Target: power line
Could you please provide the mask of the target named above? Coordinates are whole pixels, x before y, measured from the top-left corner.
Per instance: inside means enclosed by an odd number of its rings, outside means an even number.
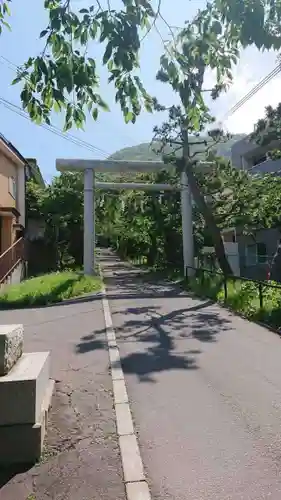
[[[265,77],[254,87],[237,103],[229,110],[228,114],[232,114],[238,109],[254,95],[270,81],[281,71],[280,65],[273,70]]]
[[[221,120],[218,121],[222,122],[226,120],[225,119],[231,116],[239,109],[252,97],[261,89],[274,78],[281,70],[281,66],[280,64],[275,68],[267,75],[257,84],[242,98],[226,113],[225,114]]]
[[[49,125],[42,123],[37,125],[68,141],[82,148],[90,151],[100,155],[105,159],[109,156],[109,153],[85,141],[81,140],[77,137],[71,134],[64,133],[58,128],[53,125]],[[0,104],[4,106],[5,108],[24,118],[33,123],[28,113],[23,110],[18,106],[11,102],[5,99],[0,96]]]

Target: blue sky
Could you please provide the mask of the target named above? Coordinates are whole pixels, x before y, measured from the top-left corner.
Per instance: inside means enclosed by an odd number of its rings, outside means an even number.
[[[20,151],[24,156],[37,158],[44,178],[49,182],[55,173],[55,160],[62,157],[73,158],[103,158],[119,149],[151,140],[153,126],[162,120],[159,116],[143,113],[134,126],[124,124],[120,110],[113,102],[113,89],[107,84],[104,71],[102,71],[102,95],[110,105],[111,112],[101,114],[98,122],[88,121],[83,132],[74,129],[70,132],[102,150],[95,154],[86,149],[81,148],[28,121],[0,105],[0,130]],[[28,4],[22,0],[12,0],[12,16],[10,20],[12,32],[5,31],[0,37],[0,96],[20,106],[20,86],[10,86],[14,75],[14,68],[1,58],[3,56],[17,66],[23,63],[29,56],[39,54],[42,42],[39,38],[39,33],[45,26],[47,21],[42,0],[28,0]],[[264,76],[276,66],[276,55],[271,53],[260,54],[256,49],[247,49],[242,55],[240,63],[235,72],[235,82],[229,92],[218,100],[213,108],[215,114],[219,119]],[[278,76],[228,120],[223,123],[232,132],[250,132],[254,123],[262,114],[264,106],[268,104],[276,105],[279,101],[280,78]],[[159,58],[163,51],[163,46],[159,35],[153,30],[145,40],[141,55],[141,76],[148,90],[162,102],[171,104],[173,95],[167,86],[155,81]],[[197,9],[204,6],[204,0],[162,0],[162,13],[172,26],[181,26],[185,19],[189,19],[196,13]],[[90,2],[86,0],[76,0],[75,2],[79,8]],[[62,129],[62,121],[57,115],[53,123]],[[158,23],[164,39],[167,32],[164,24]],[[99,57],[99,49],[93,47],[93,57]],[[208,74],[206,78],[212,82],[212,74]]]

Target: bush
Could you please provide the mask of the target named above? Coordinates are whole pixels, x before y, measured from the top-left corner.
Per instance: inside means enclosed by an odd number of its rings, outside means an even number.
[[[200,272],[200,276],[189,278],[187,288],[191,290],[197,295],[207,297],[213,300],[228,306],[236,312],[242,314],[250,320],[261,321],[268,325],[277,329],[281,329],[281,287],[276,288],[264,286],[262,291],[263,299],[263,307],[260,309],[260,303],[258,283],[251,281],[244,281],[237,279],[227,279],[227,298],[225,299],[224,283],[222,275],[216,274],[208,274],[204,273],[204,277]],[[278,284],[271,282],[272,286]]]
[[[25,280],[19,284],[13,285],[7,285],[0,294],[0,307],[1,309],[48,305],[68,299],[80,296],[87,293],[99,291],[101,287],[101,281],[99,277],[93,276],[84,276],[75,272],[68,271],[64,272],[56,272]]]

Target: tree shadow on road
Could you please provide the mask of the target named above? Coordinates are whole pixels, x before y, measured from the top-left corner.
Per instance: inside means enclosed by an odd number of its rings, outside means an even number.
[[[82,342],[78,343],[76,347],[76,353],[78,354],[82,354],[86,353],[90,351],[102,350],[107,348],[107,342],[99,339],[95,339],[95,334],[90,334],[92,335],[85,336],[89,339],[85,341],[83,338]]]
[[[192,315],[192,337],[202,342],[213,342],[217,341],[217,335],[222,332],[229,329],[230,322],[228,319],[220,317],[219,313],[214,311],[204,312],[201,311]]]
[[[121,359],[122,366],[124,373],[133,374],[137,375],[141,382],[150,382],[155,383],[156,381],[152,374],[159,372],[171,370],[196,370],[198,367],[195,359],[190,355],[195,354],[200,354],[200,351],[189,351],[190,356],[171,353],[170,351],[161,348],[157,347],[148,348],[145,352],[136,352],[122,358]]]
[[[174,310],[164,314],[160,313],[161,307],[153,305],[149,306],[132,307],[114,312],[125,317],[125,321],[114,328],[118,345],[127,344],[134,344],[132,351],[128,354],[121,356],[121,362],[124,373],[137,375],[141,382],[155,382],[153,374],[170,370],[194,370],[198,369],[197,358],[202,350],[189,348],[184,350],[183,340],[187,343],[189,339],[195,339],[201,342],[216,342],[218,334],[229,328],[229,320],[220,316],[220,312],[213,309],[213,303],[208,300],[188,307]],[[105,328],[81,338],[81,342],[77,346],[76,352],[81,354],[93,350],[107,348],[106,342],[99,339],[99,335],[105,335]]]

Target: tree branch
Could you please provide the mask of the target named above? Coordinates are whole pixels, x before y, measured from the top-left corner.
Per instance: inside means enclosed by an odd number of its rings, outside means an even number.
[[[190,158],[194,158],[196,155],[204,153],[205,154],[209,152],[213,147],[220,143],[220,142],[219,138],[218,140],[213,142],[213,143],[208,146],[205,147],[207,148],[203,151],[198,151],[193,153],[190,157]],[[195,144],[197,143],[192,143]]]
[[[140,41],[141,44],[143,41],[148,35],[155,26],[157,19],[160,15],[161,6],[162,0],[158,0],[158,6],[156,11],[155,16],[152,23],[145,34],[144,35]]]

